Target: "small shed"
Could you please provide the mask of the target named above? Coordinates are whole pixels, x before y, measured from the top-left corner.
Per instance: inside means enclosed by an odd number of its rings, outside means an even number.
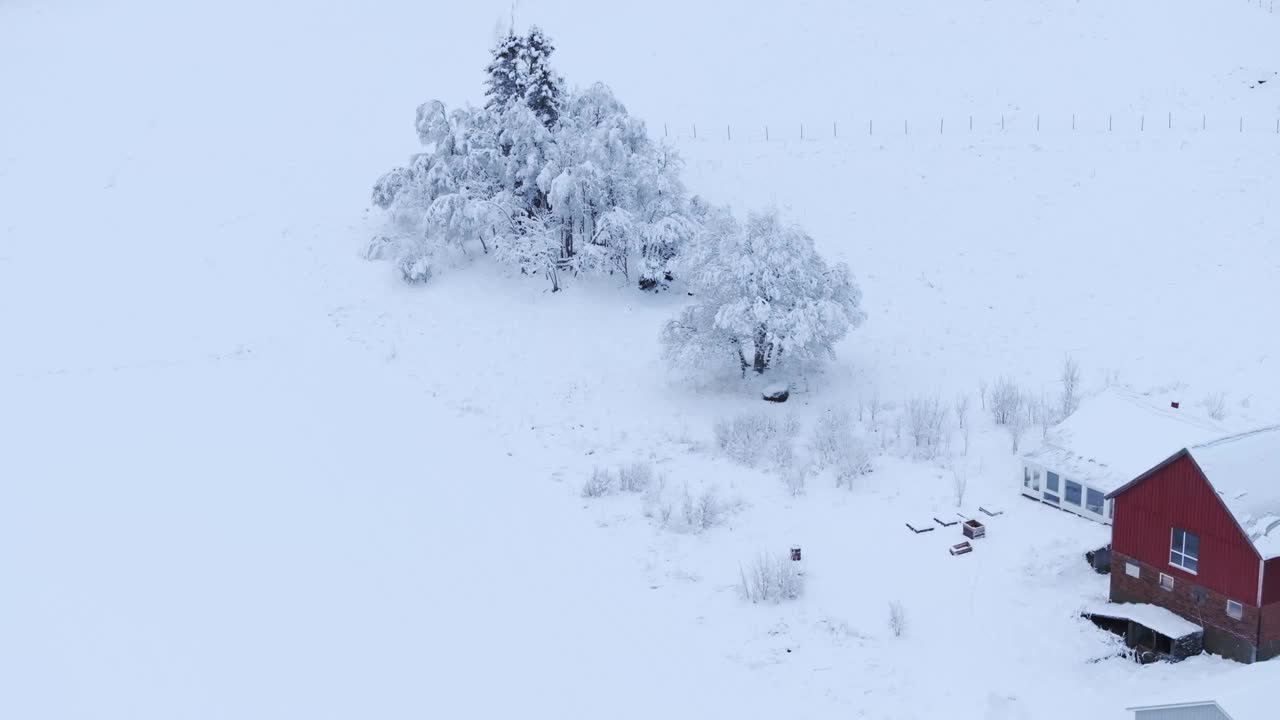
[[[1216,701],[1205,701],[1160,705],[1133,707],[1129,708],[1134,714],[1134,720],[1234,720]]]
[[[1083,400],[1076,412],[1049,430],[1042,445],[1023,455],[1020,483],[1023,495],[1096,521],[1110,524],[1113,519],[1113,504],[1106,496],[1164,459],[1174,450],[1207,442],[1228,434],[1225,428],[1188,408],[1175,408],[1168,401],[1116,388],[1112,388]]]
[[[1084,614],[1096,624],[1123,636],[1128,647],[1133,648],[1140,663],[1162,659],[1169,660],[1180,660],[1202,652],[1204,629],[1164,608],[1152,604],[1099,602],[1087,607]]]

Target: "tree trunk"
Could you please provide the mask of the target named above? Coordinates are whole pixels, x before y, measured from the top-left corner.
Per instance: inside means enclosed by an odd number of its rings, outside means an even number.
[[[767,342],[766,328],[762,325],[757,327],[755,335],[753,369],[758,374],[763,374],[769,367],[769,357],[771,348]]]

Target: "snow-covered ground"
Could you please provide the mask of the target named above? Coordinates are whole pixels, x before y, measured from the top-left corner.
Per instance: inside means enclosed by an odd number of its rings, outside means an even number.
[[[1080,554],[1106,541],[1106,529],[1018,498],[1009,441],[977,407],[978,380],[1008,374],[1033,391],[1053,392],[1064,354],[1079,359],[1089,389],[1115,381],[1194,404],[1223,392],[1232,424],[1280,417],[1274,308],[1280,307],[1278,197],[1280,83],[1274,39],[1280,17],[1249,3],[1160,2],[684,3],[520,5],[518,20],[540,22],[558,42],[558,66],[572,81],[604,80],[656,130],[666,122],[686,159],[689,188],[742,210],[773,202],[804,225],[828,255],[851,263],[869,315],[825,376],[778,408],[744,395],[692,391],[667,379],[658,360],[656,334],[682,298],[648,296],[606,281],[579,282],[559,295],[482,264],[409,289],[386,266],[360,261],[369,185],[412,149],[411,110],[426,97],[476,101],[490,33],[510,4],[217,3],[196,7],[143,2],[5,2],[0,15],[0,503],[0,718],[613,716],[1123,718],[1126,704],[1213,696],[1277,680],[1275,663],[1246,668],[1214,658],[1140,668],[1122,658],[1076,611],[1106,593]],[[820,474],[798,498],[773,474],[736,466],[711,447],[714,421],[746,410],[797,415],[806,435],[822,409],[931,393],[973,395],[970,450],[955,432],[949,461],[913,461],[888,451],[852,491]],[[580,497],[592,468],[648,460],[667,478],[667,502],[708,489],[738,508],[701,533],[661,528],[640,496]],[[801,600],[774,607],[745,604],[735,589],[742,563],[795,544],[804,547],[807,587]],[[967,504],[1003,508],[972,555],[950,557],[957,527],[915,535],[904,524],[954,510],[951,463],[968,473]],[[977,131],[762,140],[761,126],[934,126],[963,124],[973,112]],[[890,419],[874,431],[865,417],[858,430],[876,447],[895,445]],[[908,622],[902,638],[888,630],[888,603],[901,602]],[[741,126],[731,141],[675,128]],[[1089,120],[1074,134],[1060,122],[1074,112]],[[1127,124],[1107,134],[1107,114]]]

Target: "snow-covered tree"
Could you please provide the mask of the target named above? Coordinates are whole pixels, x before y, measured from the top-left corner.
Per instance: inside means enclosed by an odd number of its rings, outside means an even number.
[[[485,106],[490,111],[499,112],[525,97],[526,79],[524,70],[525,39],[512,30],[500,39],[492,50],[492,59],[486,70],[487,75],[485,95],[488,99]]]
[[[554,50],[553,44],[538,27],[534,26],[530,30],[520,49],[523,77],[523,96],[525,101],[547,128],[554,127],[559,118],[564,83],[550,65],[550,56]]]
[[[695,302],[667,324],[662,335],[664,354],[672,365],[701,369],[725,368],[730,362],[744,377],[748,369],[760,375],[784,363],[800,364],[833,354],[834,344],[861,323],[860,293],[845,265],[828,266],[817,253],[812,238],[797,227],[783,224],[775,210],[751,214],[743,224],[723,212],[715,213],[689,248],[681,263],[694,290]]]
[[[635,279],[642,289],[661,289],[672,279],[675,260],[700,227],[699,216],[705,209],[690,200],[679,177],[681,162],[672,149],[651,142],[643,122],[631,116],[605,85],[597,84],[568,95],[547,62],[553,47],[536,27],[524,38],[511,34],[497,44],[490,67],[487,109],[449,109],[436,100],[420,106],[414,125],[425,151],[412,157],[408,166],[391,170],[374,185],[373,203],[387,212],[389,231],[372,242],[367,256],[396,260],[408,281],[425,281],[448,256],[470,256],[470,244],[527,274],[544,274],[558,290],[563,274],[618,274]]]

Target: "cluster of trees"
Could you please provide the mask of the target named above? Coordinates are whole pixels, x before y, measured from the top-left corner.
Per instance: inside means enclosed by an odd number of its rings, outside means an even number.
[[[782,364],[804,363],[830,354],[835,343],[861,322],[860,294],[845,265],[827,266],[804,231],[783,222],[775,211],[752,214],[743,222],[689,194],[680,179],[681,161],[671,148],[651,140],[643,122],[632,116],[603,83],[570,92],[550,64],[553,44],[536,26],[523,36],[511,31],[495,45],[487,72],[486,106],[451,109],[433,100],[418,107],[415,127],[424,150],[377,180],[371,200],[385,212],[387,231],[370,242],[368,257],[393,261],[407,282],[426,282],[442,265],[475,255],[490,256],[527,274],[546,276],[553,291],[559,291],[567,278],[583,274],[619,274],[652,291],[665,289],[679,274],[696,300],[662,332],[664,354],[673,367],[762,374]]]
[[[544,275],[558,292],[565,276],[586,273],[616,273],[635,278],[642,289],[657,289],[671,278],[672,261],[698,228],[694,206],[680,180],[680,159],[668,148],[651,142],[643,122],[631,116],[603,83],[570,93],[548,63],[554,46],[536,27],[523,37],[511,32],[496,45],[488,71],[486,107],[450,109],[437,100],[418,107],[415,125],[425,151],[411,157],[409,164],[386,173],[374,184],[373,203],[388,212],[390,233],[374,239],[369,256],[394,260],[408,282],[425,282],[448,256],[479,250],[528,273]]]

